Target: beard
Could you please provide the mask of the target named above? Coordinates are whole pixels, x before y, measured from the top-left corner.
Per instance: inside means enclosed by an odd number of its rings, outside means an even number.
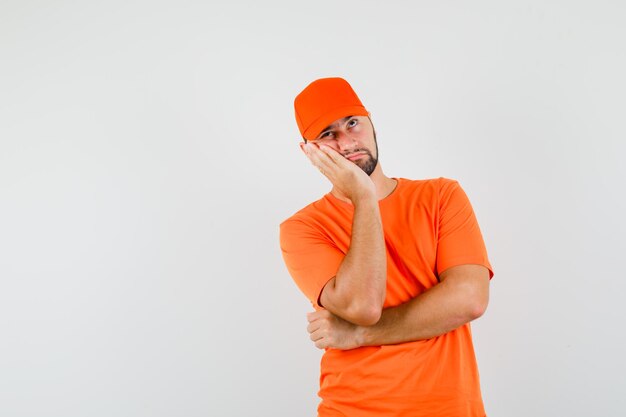
[[[353,154],[359,152],[365,153],[365,156],[353,162],[358,166],[369,176],[373,173],[378,163],[378,149],[375,130],[374,132],[374,138],[376,149],[376,157],[374,157],[369,149],[365,148],[358,148],[350,151],[347,155]]]
[[[351,161],[358,166],[369,176],[372,174],[376,167],[378,162],[378,158],[374,157],[370,151],[364,148],[359,149],[355,150],[351,153],[361,152],[365,154],[365,156],[355,161]]]

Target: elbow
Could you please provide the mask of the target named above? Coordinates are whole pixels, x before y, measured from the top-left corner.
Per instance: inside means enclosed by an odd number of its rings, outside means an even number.
[[[475,299],[468,307],[468,313],[470,320],[474,320],[479,318],[485,313],[488,304],[488,300],[484,299]]]
[[[365,303],[362,305],[353,305],[351,309],[350,317],[352,318],[351,322],[357,325],[364,326],[371,326],[376,324],[380,319],[382,315],[382,305],[375,303]]]
[[[364,326],[372,326],[376,324],[380,319],[382,315],[382,309],[370,309],[370,311],[365,312],[362,316],[359,325]]]
[[[466,318],[470,321],[480,318],[486,311],[489,301],[489,292],[488,287],[472,285],[467,285],[460,287],[459,293],[464,301],[461,305],[464,305],[463,310]]]
[[[386,288],[382,287],[382,292],[373,290],[371,288],[364,292],[351,288],[343,287],[339,288],[334,280],[333,286],[329,288],[328,294],[326,294],[326,298],[330,298],[336,307],[337,315],[354,324],[361,326],[370,326],[374,325],[380,320],[386,295]]]
[[[373,298],[369,299],[365,302],[363,302],[358,310],[358,319],[359,323],[355,323],[362,326],[372,326],[378,323],[382,316],[382,314],[386,292],[384,288],[382,294],[374,295]]]

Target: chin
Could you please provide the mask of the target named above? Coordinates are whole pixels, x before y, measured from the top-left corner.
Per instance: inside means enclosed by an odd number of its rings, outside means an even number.
[[[371,176],[375,170],[378,165],[378,161],[369,160],[365,162],[367,163],[361,164],[356,164],[369,176]],[[367,169],[366,168],[370,167],[372,164],[373,161],[373,167],[371,168],[371,172],[368,173]]]

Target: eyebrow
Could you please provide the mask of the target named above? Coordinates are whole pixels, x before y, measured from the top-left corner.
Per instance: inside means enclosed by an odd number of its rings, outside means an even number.
[[[337,125],[338,124],[342,124],[346,122],[349,119],[353,117],[353,115],[352,115],[344,117],[341,121],[340,121],[330,125],[325,128],[319,133],[318,137],[325,133],[327,131],[331,129]]]

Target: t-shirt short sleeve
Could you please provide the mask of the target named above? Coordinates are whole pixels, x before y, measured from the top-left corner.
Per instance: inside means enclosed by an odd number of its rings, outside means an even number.
[[[323,232],[310,225],[298,219],[289,219],[280,224],[280,243],[283,259],[291,276],[299,288],[311,302],[316,309],[320,308],[319,299],[322,290],[328,281],[335,276],[345,256]]]
[[[439,195],[439,224],[436,263],[438,275],[450,267],[465,264],[479,264],[489,268],[489,279],[494,276],[493,270],[489,262],[485,245],[475,214],[468,198],[458,181],[441,177],[439,180],[441,185]]]

